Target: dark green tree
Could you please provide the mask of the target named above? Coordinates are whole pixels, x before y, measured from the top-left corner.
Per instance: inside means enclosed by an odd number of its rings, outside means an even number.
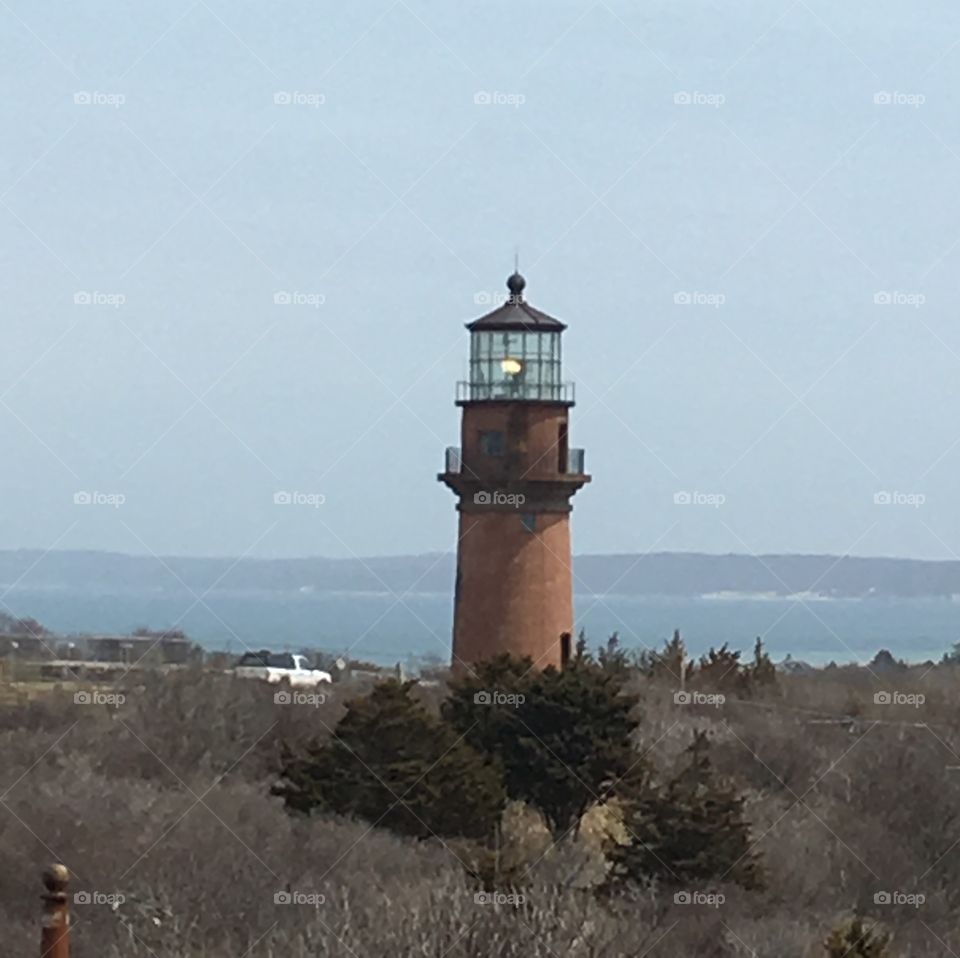
[[[692,743],[686,751],[687,762],[677,775],[663,787],[642,792],[625,802],[625,823],[631,837],[630,843],[610,850],[613,880],[642,880],[654,877],[672,884],[713,881],[731,881],[748,888],[759,887],[761,880],[759,865],[751,846],[749,826],[743,816],[743,798],[719,780],[712,768],[709,757],[709,741],[704,732],[696,732]]]
[[[694,679],[698,686],[720,692],[737,695],[747,693],[749,685],[748,673],[740,663],[741,652],[732,650],[726,642],[718,649],[711,648],[700,659],[697,666]]]
[[[749,685],[759,687],[776,685],[777,679],[776,668],[764,648],[762,640],[758,635],[755,644],[753,661],[749,668]]]
[[[614,632],[608,639],[605,645],[600,647],[597,654],[597,662],[604,670],[615,672],[626,678],[630,668],[630,656],[621,646],[618,632]]]
[[[686,679],[691,675],[694,664],[691,660],[679,631],[675,630],[672,639],[665,642],[662,650],[643,650],[638,659],[639,670],[652,679],[668,682],[675,687],[682,687]]]
[[[642,779],[646,768],[633,744],[637,698],[624,691],[622,674],[605,669],[587,657],[577,657],[563,671],[550,668],[538,673],[529,663],[499,659],[478,665],[475,676],[454,681],[442,715],[479,751],[494,758],[502,770],[509,798],[524,801],[541,812],[554,835],[561,836],[577,826],[587,808],[616,794],[627,782]]]
[[[577,641],[575,645],[575,652],[574,654],[577,659],[584,659],[590,657],[587,645],[587,640],[585,631],[582,627],[578,634]]]
[[[451,726],[428,712],[410,693],[414,683],[391,680],[377,685],[369,696],[348,702],[346,712],[328,741],[311,745],[303,755],[283,750],[280,782],[274,790],[292,811],[308,813],[318,810],[356,816],[401,834],[420,838],[460,836],[484,841],[494,833],[506,801],[502,779],[495,765],[468,745]]]

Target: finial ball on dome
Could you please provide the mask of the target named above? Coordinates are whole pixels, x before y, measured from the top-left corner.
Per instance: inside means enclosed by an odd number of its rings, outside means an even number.
[[[514,272],[507,280],[507,287],[510,293],[515,296],[520,296],[525,288],[526,282],[525,278],[518,272]]]

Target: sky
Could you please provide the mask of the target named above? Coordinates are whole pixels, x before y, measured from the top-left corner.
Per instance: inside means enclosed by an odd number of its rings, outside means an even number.
[[[0,6],[3,148],[0,152],[0,424],[6,461],[0,495],[0,548],[107,549],[154,555],[359,556],[446,551],[455,545],[454,497],[437,481],[445,446],[459,442],[454,383],[464,375],[468,344],[464,323],[487,311],[519,254],[529,302],[565,321],[565,377],[577,382],[570,443],[584,447],[592,482],[574,500],[576,552],[791,552],[955,558],[960,550],[960,333],[955,282],[960,261],[960,8],[943,0],[838,5],[824,0],[446,3],[435,0],[357,0],[349,4],[184,0],[153,4],[5,0]]]

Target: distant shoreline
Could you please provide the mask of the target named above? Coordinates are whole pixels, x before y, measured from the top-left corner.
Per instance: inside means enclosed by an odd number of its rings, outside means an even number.
[[[363,596],[386,594],[451,595],[455,576],[454,559],[450,553],[350,559],[309,558],[287,559],[156,557],[89,551],[1,550],[0,579],[6,589],[85,590],[100,594],[168,594],[182,590],[202,594],[212,589],[224,595],[335,594]],[[584,554],[573,558],[574,592],[582,596],[663,597],[772,600],[793,597],[809,602],[833,599],[960,597],[960,561],[813,555],[714,555],[699,553],[655,553],[647,555]]]

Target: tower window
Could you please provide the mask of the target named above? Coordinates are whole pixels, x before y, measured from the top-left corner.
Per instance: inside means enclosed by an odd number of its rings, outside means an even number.
[[[479,437],[479,443],[482,454],[486,456],[496,457],[500,457],[504,455],[504,433],[501,431],[481,431]]]
[[[558,439],[557,443],[558,459],[558,471],[562,474],[569,472],[568,451],[568,425],[566,421],[561,421],[558,426]]]
[[[521,517],[522,524],[527,531],[533,533],[536,529],[536,514],[522,514]]]

